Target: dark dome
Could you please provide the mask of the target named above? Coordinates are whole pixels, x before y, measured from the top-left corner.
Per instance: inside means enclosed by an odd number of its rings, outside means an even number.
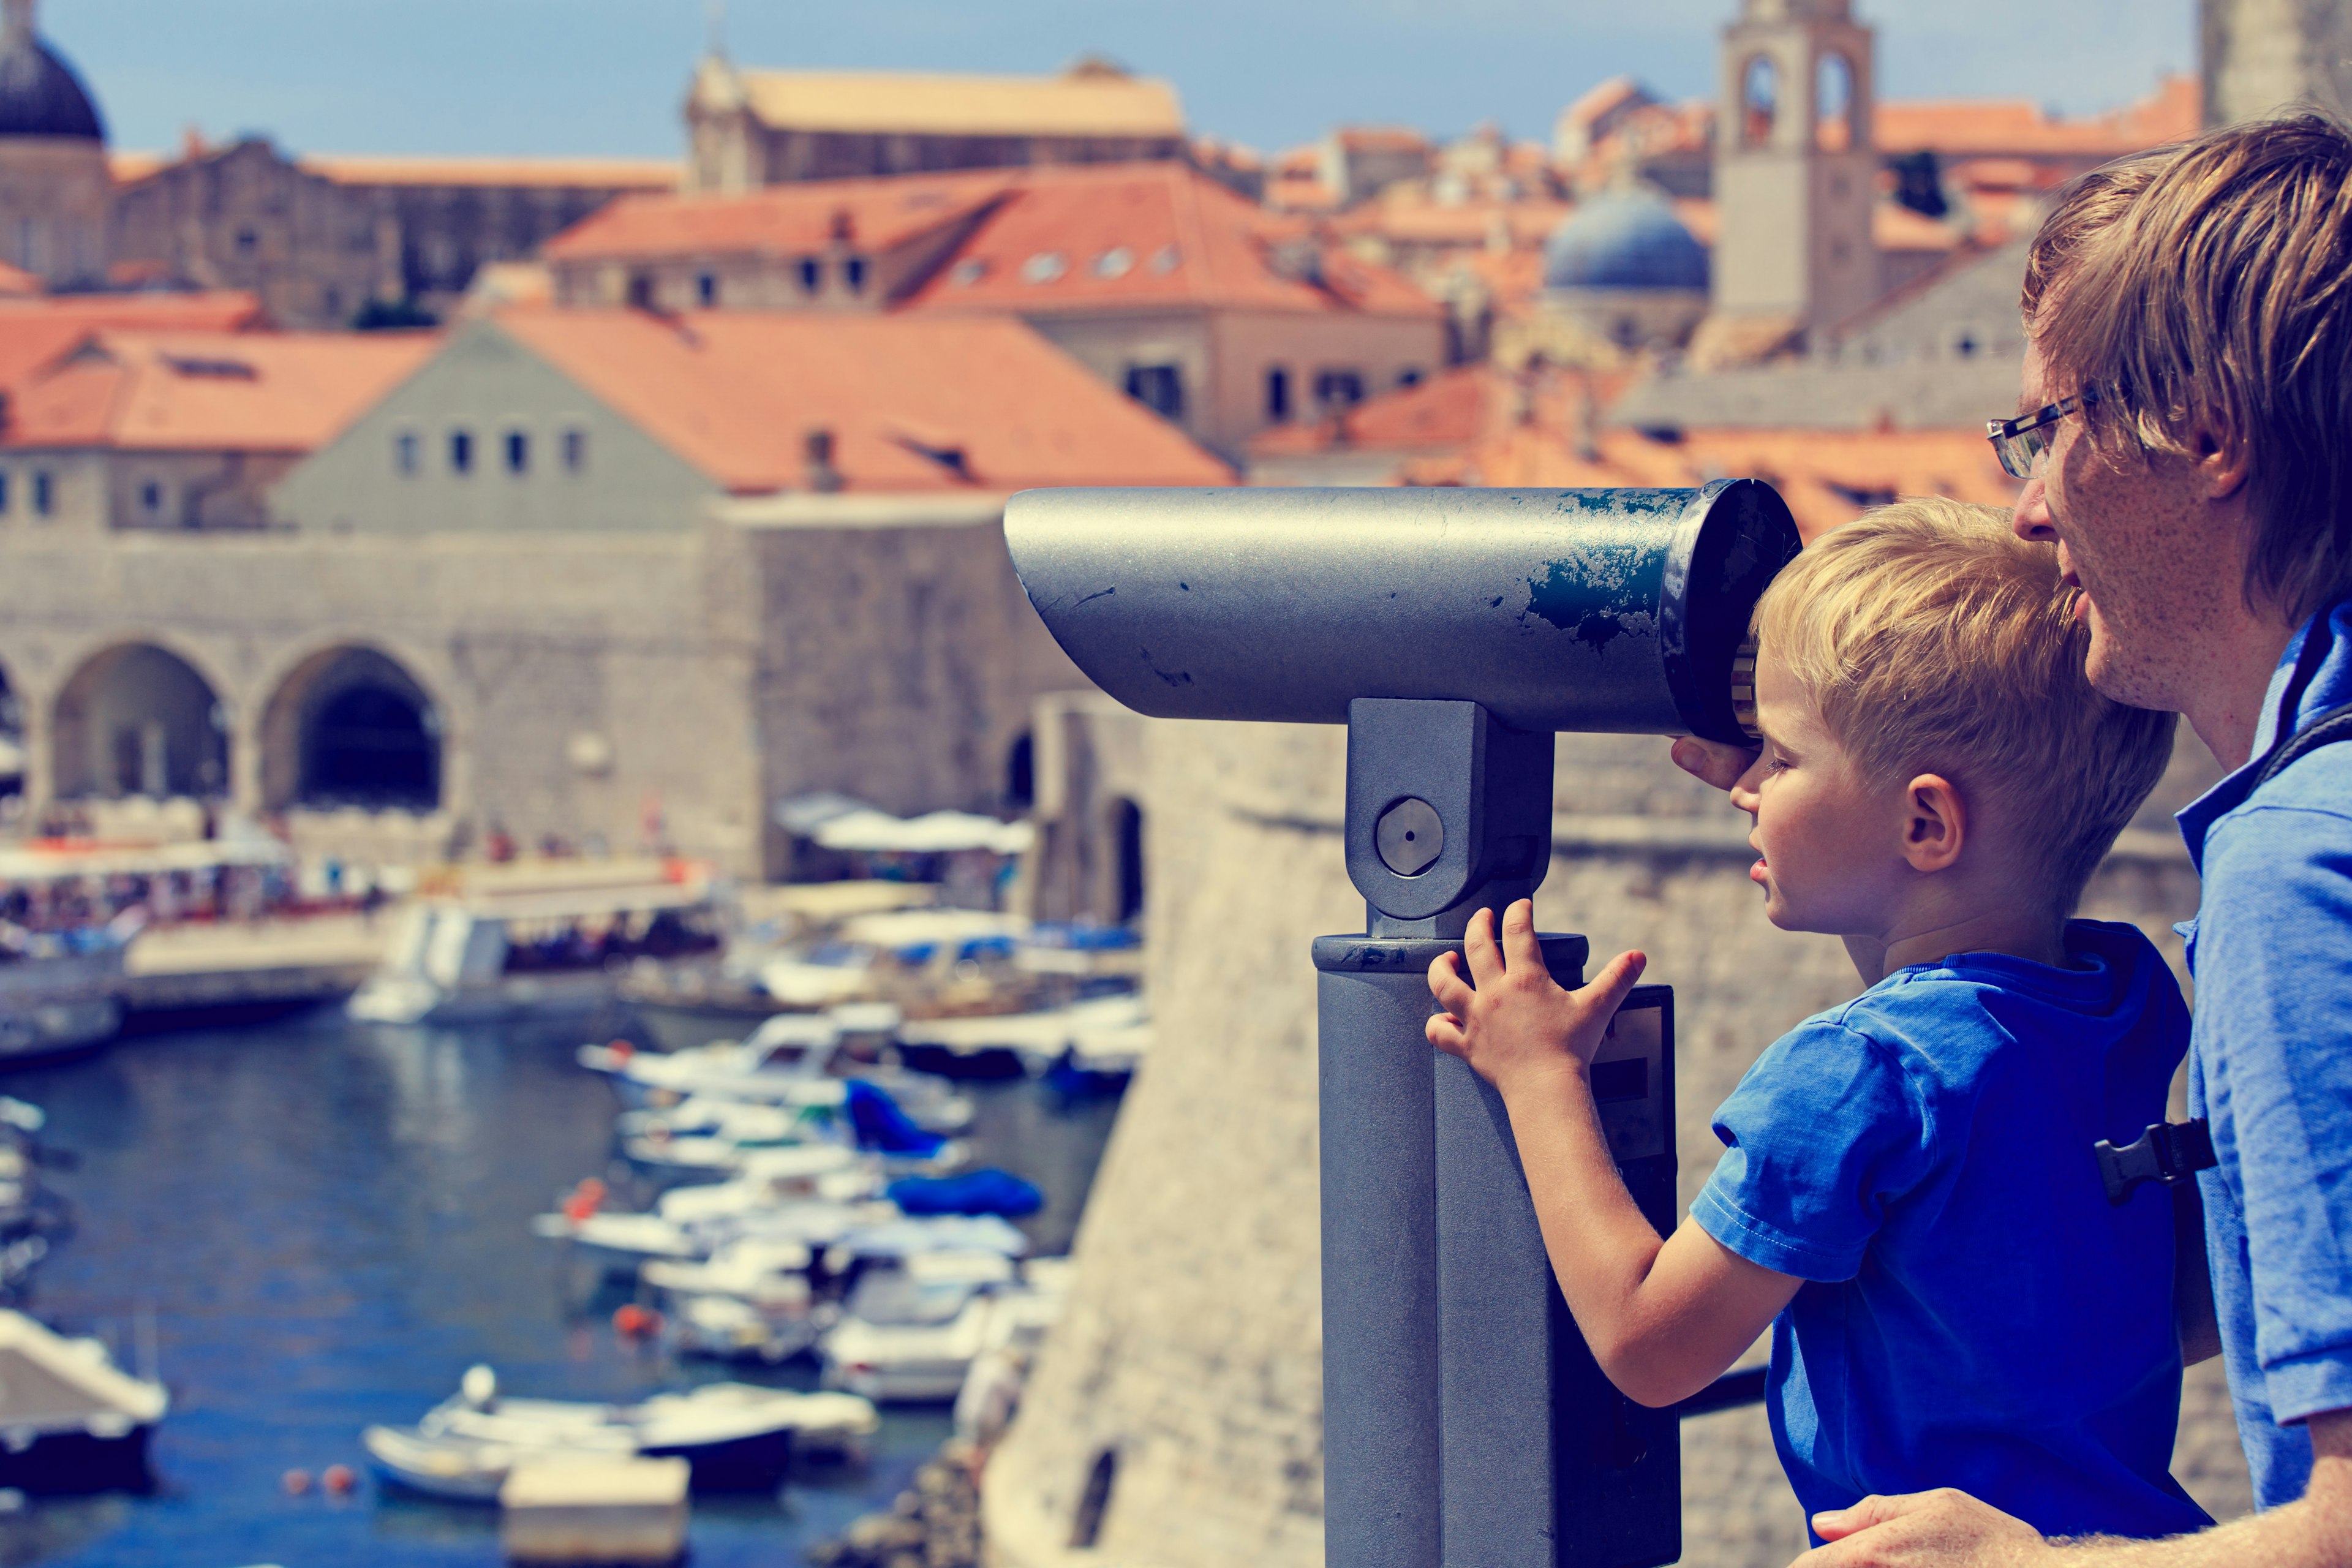
[[[1606,289],[1706,290],[1709,278],[1707,253],[1661,197],[1641,190],[1611,191],[1583,204],[1554,230],[1546,244],[1544,283],[1548,289]]]
[[[94,103],[74,70],[40,41],[29,28],[8,27],[0,36],[0,137],[37,137],[68,138],[103,142],[106,134]]]

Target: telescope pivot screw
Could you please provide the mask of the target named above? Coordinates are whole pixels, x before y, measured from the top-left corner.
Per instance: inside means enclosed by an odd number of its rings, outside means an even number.
[[[1439,815],[1429,803],[1417,797],[1408,797],[1389,807],[1375,823],[1375,845],[1381,859],[1391,872],[1401,877],[1418,876],[1440,858],[1444,845],[1444,830]]]

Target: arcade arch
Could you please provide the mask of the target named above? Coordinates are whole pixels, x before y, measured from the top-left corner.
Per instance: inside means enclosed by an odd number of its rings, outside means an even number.
[[[59,799],[130,797],[222,799],[229,792],[229,714],[212,684],[183,658],[152,643],[127,643],[109,647],[83,662],[61,688],[56,702],[52,744],[53,793]]]
[[[291,808],[434,811],[442,801],[443,757],[441,713],[424,686],[398,661],[371,646],[343,645],[320,651],[300,663],[281,680],[264,710],[260,731],[260,786],[263,809],[277,811]]]
[[[1845,55],[1832,51],[1822,57],[1817,69],[1815,99],[1815,144],[1822,152],[1845,152],[1862,145],[1853,68]]]
[[[1749,148],[1760,148],[1770,144],[1778,112],[1779,72],[1770,57],[1759,54],[1749,58],[1740,71],[1742,109],[1740,120],[1740,144]]]

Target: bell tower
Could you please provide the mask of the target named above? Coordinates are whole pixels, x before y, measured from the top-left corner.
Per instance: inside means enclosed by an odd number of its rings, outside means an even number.
[[[1741,0],[1740,16],[1725,29],[1713,177],[1719,223],[1712,268],[1713,306],[1721,328],[1742,335],[1770,336],[1777,326],[1798,338],[1850,316],[1880,297],[1882,268],[1872,228],[1878,161],[1873,142],[1873,32],[1854,20],[1851,0]]]

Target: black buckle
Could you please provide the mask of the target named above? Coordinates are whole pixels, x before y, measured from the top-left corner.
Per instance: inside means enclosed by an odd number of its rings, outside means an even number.
[[[2139,1139],[2120,1149],[2102,1139],[2095,1146],[2108,1199],[2112,1205],[2122,1205],[2139,1184],[2152,1181],[2169,1187],[2218,1164],[2206,1120],[2197,1119],[2180,1123],[2160,1123],[2148,1126]]]

